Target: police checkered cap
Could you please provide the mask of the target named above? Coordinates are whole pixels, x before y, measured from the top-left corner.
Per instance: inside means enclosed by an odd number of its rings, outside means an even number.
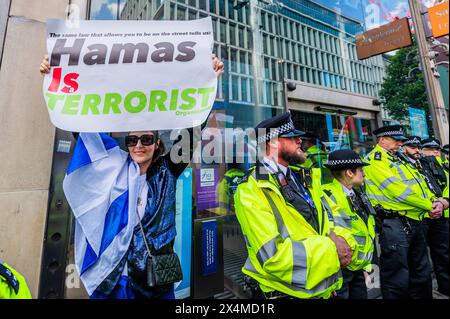
[[[439,140],[432,138],[431,139],[427,139],[422,141],[421,147],[424,148],[440,148],[441,146],[441,144]]]
[[[385,126],[373,131],[373,133],[377,138],[386,136],[387,137],[399,138],[406,139],[404,136],[404,132],[401,126],[399,125],[392,125],[390,126]]]
[[[376,137],[389,136],[387,137],[392,136],[401,136],[405,133],[401,130],[396,130],[398,131],[393,131],[383,132],[376,135]]]
[[[255,128],[258,135],[257,142],[260,143],[268,141],[276,137],[296,131],[291,117],[290,112],[285,112],[281,114],[265,120],[259,123]]]
[[[327,165],[328,163],[328,166],[344,165],[347,164],[363,164],[363,161],[359,158],[357,159],[353,159],[335,160],[328,160]]]
[[[257,143],[258,142],[259,143],[268,141],[274,138],[284,134],[292,131],[295,129],[294,125],[292,121],[291,121],[287,123],[286,123],[281,126],[277,128],[271,128],[269,132],[268,131],[265,135],[258,137]]]
[[[421,143],[421,138],[417,136],[409,136],[408,139],[403,142],[403,145],[406,146],[419,146]]]
[[[328,162],[324,164],[327,167],[332,170],[338,170],[355,168],[363,166],[367,166],[368,164],[363,162],[359,155],[355,151],[351,150],[338,150],[330,153],[328,157]]]

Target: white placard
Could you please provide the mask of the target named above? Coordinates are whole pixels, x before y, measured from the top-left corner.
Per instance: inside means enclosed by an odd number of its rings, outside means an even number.
[[[57,127],[67,131],[86,132],[119,132],[149,130],[178,129],[190,127],[203,122],[209,114],[216,95],[217,81],[212,65],[213,36],[211,18],[187,21],[81,21],[79,28],[68,28],[64,20],[47,20],[47,47],[52,71],[44,77],[43,91],[51,121]]]

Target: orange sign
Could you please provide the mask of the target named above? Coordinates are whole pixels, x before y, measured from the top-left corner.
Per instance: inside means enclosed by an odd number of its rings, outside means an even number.
[[[412,45],[411,31],[410,30],[408,20],[407,18],[403,18],[374,29],[368,31],[358,35],[355,37],[356,41],[356,47],[358,59],[362,60],[367,58],[404,47]]]
[[[445,35],[449,34],[449,2],[447,1],[442,3],[428,9],[428,11],[432,27],[433,37],[437,38]]]

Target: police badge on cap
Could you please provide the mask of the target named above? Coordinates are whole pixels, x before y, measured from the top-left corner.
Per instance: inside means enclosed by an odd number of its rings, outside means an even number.
[[[259,123],[255,128],[258,135],[258,139],[257,140],[258,144],[264,142],[268,141],[276,137],[294,137],[304,135],[304,131],[296,130],[292,121],[290,112],[286,112],[282,114],[271,118],[270,118]]]

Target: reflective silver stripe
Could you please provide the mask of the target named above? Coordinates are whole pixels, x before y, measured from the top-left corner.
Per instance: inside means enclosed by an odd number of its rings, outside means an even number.
[[[292,285],[298,285],[303,288],[306,287],[307,273],[307,261],[306,250],[302,242],[298,241],[292,241],[293,257]]]
[[[314,294],[319,292],[324,291],[337,282],[338,279],[342,277],[341,269],[338,272],[323,280],[317,285],[312,289],[308,290],[298,286],[285,283],[286,282],[278,281],[278,283],[293,291],[298,292],[302,292],[308,294]],[[254,267],[249,258],[248,257],[243,268],[251,273],[258,274],[257,270]]]
[[[372,180],[368,179],[366,179],[365,182],[366,184],[375,186],[375,184]]]
[[[351,220],[347,220],[339,216],[334,216],[334,222],[335,226],[338,226],[349,229],[353,229],[352,228]]]
[[[393,199],[398,202],[399,202],[403,201],[413,193],[413,189],[412,189],[408,187],[409,188],[406,188],[404,192],[399,196],[396,198]]]
[[[326,193],[331,200],[336,204],[337,204],[337,201],[334,195],[331,193],[327,194],[329,193]]]
[[[379,189],[382,190],[383,190],[391,184],[396,182],[399,181],[400,181],[400,179],[394,176],[386,179],[382,182],[379,185]]]
[[[404,184],[409,186],[421,183],[415,179],[411,179],[409,180],[404,180],[403,182]]]
[[[396,167],[399,175],[400,175],[401,178],[403,183],[408,186],[418,184],[418,182],[415,178],[411,179],[407,179],[405,175],[400,167]]]
[[[403,201],[414,192],[413,189],[412,189],[408,187],[405,190],[402,194],[397,197],[395,197],[392,199],[389,198],[383,195],[376,195],[368,193],[369,194],[367,194],[370,199],[378,201],[392,201],[401,202]]]
[[[377,195],[369,193],[367,193],[367,194],[369,198],[370,199],[378,201],[391,201],[390,199],[383,195]]]
[[[334,215],[333,217],[331,208],[328,203],[326,199],[322,196],[321,199],[322,203],[324,207],[327,212],[328,220],[331,222],[335,221],[334,220]]]
[[[246,235],[242,236],[244,237],[244,240],[246,244],[246,246],[250,247],[250,243]]]
[[[280,238],[280,236],[276,236],[276,237],[270,240],[261,247],[258,251],[256,255],[257,258],[262,268],[266,261],[275,255],[277,251],[276,242],[277,238]]]
[[[357,259],[360,260],[371,260],[373,255],[373,253],[372,252],[368,252],[367,254],[363,252],[359,252],[357,256]]]
[[[245,263],[243,268],[251,272],[256,273],[257,273],[257,272],[252,263],[249,257],[247,257],[247,259]]]
[[[366,258],[366,254],[363,252],[359,252],[357,256],[357,259],[360,260],[367,260]]]
[[[341,270],[338,271],[338,272],[323,280],[313,288],[311,289],[305,289],[301,287],[296,286],[287,284],[283,282],[279,282],[282,284],[287,288],[294,291],[303,292],[309,294],[315,294],[319,292],[324,291],[337,282],[337,281],[342,275]]]
[[[273,201],[267,189],[263,189],[263,192],[267,199],[271,207],[273,213],[276,220],[278,230],[282,237],[284,239],[288,238],[290,235],[282,219],[281,214],[278,208]]]
[[[355,235],[353,236],[359,245],[365,245],[366,243],[366,238],[365,236],[361,236]]]

